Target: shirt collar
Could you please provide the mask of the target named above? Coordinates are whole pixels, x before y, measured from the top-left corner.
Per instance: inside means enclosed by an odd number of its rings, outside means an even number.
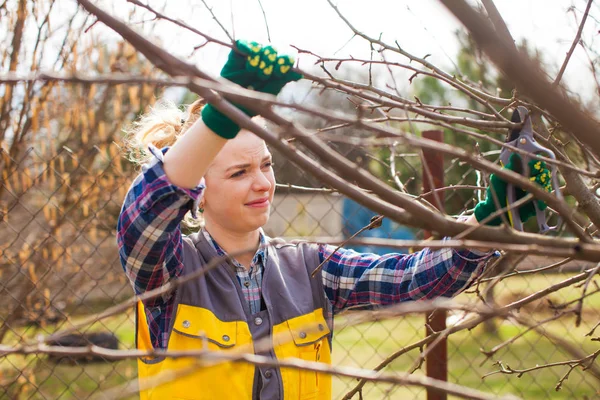
[[[264,245],[267,243],[267,238],[262,229],[262,227],[259,231],[259,247],[252,260],[250,268],[251,270],[256,265],[265,266],[268,254],[267,249],[269,247]],[[228,254],[223,250],[206,229],[202,228],[202,232],[205,238],[212,246],[215,250],[219,256],[224,256]],[[234,259],[233,260],[236,269],[244,269],[246,268]]]

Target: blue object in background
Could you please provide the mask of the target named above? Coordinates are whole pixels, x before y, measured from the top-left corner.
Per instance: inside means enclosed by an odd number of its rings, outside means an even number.
[[[345,198],[343,202],[342,214],[343,222],[343,233],[345,237],[349,237],[370,223],[371,218],[378,214],[350,199]],[[388,218],[384,218],[381,227],[364,231],[356,237],[370,237],[390,239],[411,240],[415,240],[415,234],[410,228],[400,225]],[[375,246],[351,245],[346,245],[345,248],[349,248],[362,253],[373,253],[383,255],[392,252],[408,253],[408,249],[393,249],[385,247]]]

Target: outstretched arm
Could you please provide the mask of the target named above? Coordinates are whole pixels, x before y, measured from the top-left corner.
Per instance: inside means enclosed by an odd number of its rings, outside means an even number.
[[[498,252],[482,252],[474,249],[466,250],[447,249],[433,250],[427,248],[412,254],[391,253],[383,256],[343,249],[335,251],[335,247],[322,244],[319,248],[320,261],[330,258],[323,266],[322,275],[326,293],[336,311],[356,305],[383,305],[419,299],[432,299],[438,297],[452,297],[467,288],[483,271],[487,262]],[[476,225],[496,211],[497,206],[493,200],[492,189],[498,199],[501,207],[506,207],[506,183],[492,175],[486,199],[476,206],[474,214],[464,219],[464,223]],[[543,162],[532,161],[530,167],[531,179],[549,190],[550,173]],[[519,209],[520,218],[525,220],[536,214],[531,200]],[[493,225],[500,224],[500,217],[486,223]],[[506,168],[514,170],[513,157]],[[538,207],[543,210],[546,204],[539,202]],[[526,192],[520,191],[518,197],[524,196]]]
[[[476,277],[482,273],[487,263],[496,253],[484,253],[473,250],[461,250],[449,249],[432,250],[427,248],[412,254],[391,253],[382,256],[370,253],[360,253],[346,249],[340,249],[334,252],[335,246],[320,245],[319,251],[321,262],[333,253],[332,257],[323,265],[322,276],[326,294],[332,304],[335,311],[358,305],[385,305],[422,299],[432,299],[438,297],[451,297],[459,293],[470,285]]]

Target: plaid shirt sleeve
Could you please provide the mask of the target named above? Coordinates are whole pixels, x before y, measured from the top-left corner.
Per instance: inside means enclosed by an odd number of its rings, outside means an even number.
[[[472,250],[441,249],[433,250],[427,248],[412,254],[391,253],[382,256],[370,253],[359,253],[353,250],[337,249],[333,246],[322,244],[319,248],[320,263],[332,256],[323,266],[322,275],[326,293],[335,311],[358,305],[384,305],[421,299],[432,299],[438,297],[452,297],[468,287],[483,271],[488,261],[493,257],[500,254],[496,252],[484,253]]]
[[[204,186],[203,181],[194,189],[180,188],[170,183],[163,170],[163,157],[168,148],[160,150],[150,145],[149,150],[155,156],[149,163],[143,166],[142,173],[136,177],[127,194],[118,220],[117,231],[117,239],[121,263],[137,295],[162,286],[171,278],[179,276],[183,268],[182,259],[182,236],[180,224],[189,209],[195,215]],[[168,294],[165,298],[155,298],[145,303],[147,307],[157,307],[166,303],[171,298]]]

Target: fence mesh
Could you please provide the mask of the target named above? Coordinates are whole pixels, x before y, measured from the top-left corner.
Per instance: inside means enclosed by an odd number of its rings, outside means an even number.
[[[1,312],[0,343],[11,346],[34,341],[36,337],[63,330],[130,297],[133,293],[119,262],[115,238],[116,219],[126,192],[135,175],[115,142],[82,144],[76,152],[65,145],[59,147],[54,140],[42,139],[18,158],[3,150],[3,167],[0,188],[0,249],[2,256],[1,293],[4,304]],[[582,325],[576,328],[572,317],[567,316],[545,324],[544,328],[556,341],[507,320],[498,319],[450,336],[448,348],[449,381],[495,394],[512,393],[525,398],[594,398],[599,383],[591,372],[575,369],[557,392],[554,387],[568,370],[564,367],[542,369],[521,376],[496,374],[482,380],[483,375],[498,369],[497,360],[517,370],[572,359],[578,354],[589,354],[593,349],[582,338],[600,317],[600,297],[596,294],[587,298]],[[98,358],[77,359],[39,354],[21,355],[13,354],[0,357],[0,398],[12,399],[108,398],[110,391],[136,381],[135,360],[109,361]],[[321,187],[284,159],[276,156],[276,173],[280,183],[269,224],[265,228],[267,235],[286,237],[345,237],[352,233],[361,210],[336,192],[305,189]],[[333,351],[334,365],[373,369],[396,351],[425,337],[425,316],[417,315],[353,325],[352,320],[365,311],[352,311],[336,317]],[[508,304],[562,280],[587,266],[572,262],[542,273],[515,275],[496,285],[492,298],[498,305]],[[134,348],[134,318],[132,309],[80,328],[75,334],[94,334],[102,347]],[[533,323],[551,317],[561,305],[577,297],[579,289],[568,287],[521,309],[519,314]],[[414,195],[421,190],[421,155],[399,147],[396,156],[400,179]],[[367,383],[362,390],[362,398],[425,398],[425,391],[419,388]],[[455,160],[445,160],[446,184],[480,186],[474,170]],[[473,189],[457,189],[445,193],[446,212],[455,215],[474,206],[477,195]],[[414,374],[424,374],[424,366],[419,364],[419,347],[398,357],[383,370],[390,372],[405,372],[415,370]],[[366,164],[377,163],[389,171],[389,157],[382,157],[381,149],[368,149],[358,156],[345,154]],[[341,398],[359,383],[354,379],[334,378],[334,398]],[[522,271],[543,267],[557,261],[546,257],[528,257],[517,266]],[[387,232],[372,231],[378,237],[395,237],[398,231],[419,239],[424,234],[392,224]],[[448,314],[447,323],[452,325],[466,316],[461,314]],[[512,338],[516,339],[487,358],[486,353]],[[479,301],[472,288],[460,296]],[[78,338],[74,334],[70,339],[76,345]]]

